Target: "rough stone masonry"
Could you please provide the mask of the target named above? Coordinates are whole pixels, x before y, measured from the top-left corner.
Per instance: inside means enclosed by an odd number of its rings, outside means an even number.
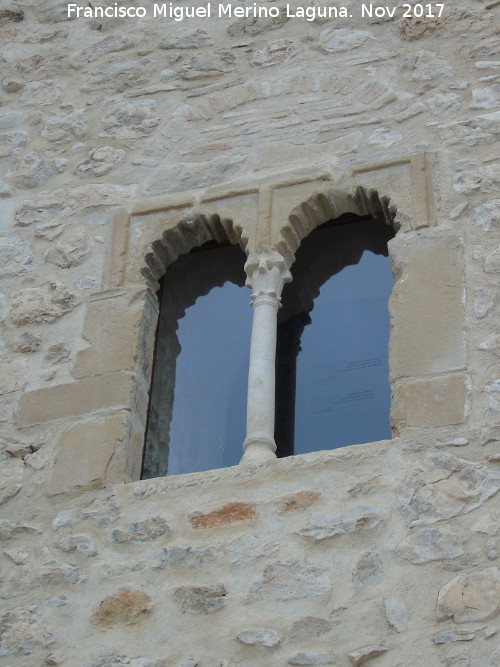
[[[172,2],[154,16],[153,3],[105,1],[73,11],[61,0],[4,0],[0,8],[0,459],[1,548],[0,663],[10,667],[61,665],[68,667],[275,667],[290,665],[376,665],[380,667],[498,667],[500,663],[500,467],[500,353],[499,310],[500,238],[498,141],[500,114],[498,1],[447,0],[443,3],[356,3],[230,3],[221,15],[217,3]],[[277,252],[289,268],[301,239],[318,224],[346,212],[369,213],[377,209],[398,231],[390,246],[393,275],[390,358],[393,439],[219,470],[147,480],[139,480],[157,311],[155,283],[169,260],[212,237],[239,243],[251,257]]]

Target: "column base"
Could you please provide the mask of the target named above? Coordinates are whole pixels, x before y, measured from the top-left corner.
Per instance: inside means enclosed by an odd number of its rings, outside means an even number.
[[[244,453],[240,463],[248,463],[261,462],[271,460],[276,460],[276,445],[274,440],[263,437],[253,437],[246,439],[243,445]]]

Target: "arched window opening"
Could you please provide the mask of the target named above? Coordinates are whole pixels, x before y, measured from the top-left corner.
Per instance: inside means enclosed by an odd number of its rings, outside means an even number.
[[[394,236],[394,230],[382,220],[348,214],[315,229],[302,243],[297,252],[292,271],[293,281],[285,285],[282,296],[282,307],[278,314],[276,370],[276,407],[275,436],[278,457],[391,438],[389,417],[390,391],[388,372],[388,350],[389,328],[388,299],[392,289],[392,279],[386,243]]]
[[[235,465],[239,462],[245,430],[246,396],[251,317],[243,267],[246,257],[240,247],[211,241],[181,256],[169,266],[160,282],[160,311],[157,332],[144,456],[142,478],[193,472]]]

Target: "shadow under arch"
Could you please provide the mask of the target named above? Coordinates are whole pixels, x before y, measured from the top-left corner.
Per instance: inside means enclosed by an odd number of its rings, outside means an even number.
[[[142,271],[152,286],[158,286],[157,295],[160,306],[156,335],[148,414],[142,468],[142,479],[165,475],[168,470],[170,435],[173,412],[176,371],[181,345],[178,336],[179,321],[185,316],[186,310],[195,304],[197,300],[229,282],[241,288],[246,283],[244,270],[246,239],[242,239],[240,230],[228,219],[222,221],[217,215],[181,221],[174,227],[164,232],[161,237],[152,243],[151,250],[146,256],[147,267]]]

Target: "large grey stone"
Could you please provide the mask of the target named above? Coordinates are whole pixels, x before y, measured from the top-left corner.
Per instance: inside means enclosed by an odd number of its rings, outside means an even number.
[[[412,530],[407,537],[400,541],[395,551],[398,555],[416,565],[423,564],[433,561],[456,558],[464,554],[462,546],[463,538],[460,534],[454,532],[445,526],[438,526],[440,527],[416,529]]]
[[[210,613],[221,609],[225,604],[225,597],[227,593],[225,586],[221,584],[217,585],[203,586],[184,586],[177,588],[174,592],[174,601],[179,608],[183,613],[200,614]]]
[[[89,557],[94,557],[97,553],[94,541],[91,536],[82,534],[74,535],[68,536],[60,540],[57,544],[58,548],[66,552],[72,552],[77,551]]]
[[[323,634],[331,630],[333,626],[330,621],[318,617],[308,616],[299,619],[293,623],[288,632],[288,638],[290,642],[301,642]]]
[[[112,539],[116,542],[120,543],[131,542],[147,542],[155,540],[161,537],[168,537],[171,531],[165,519],[161,517],[157,516],[145,520],[131,523],[125,530],[115,529],[112,533]]]
[[[44,287],[29,288],[22,290],[13,296],[11,307],[11,317],[14,323],[18,325],[47,322],[52,322],[69,312],[77,305],[78,301],[75,295],[64,284],[57,282],[52,282]]]
[[[349,659],[351,663],[355,667],[362,664],[368,660],[383,654],[389,650],[387,646],[381,645],[370,645],[351,651],[348,655]]]
[[[39,647],[48,647],[55,642],[52,628],[47,627],[45,616],[39,612],[37,606],[32,603],[23,607],[16,607],[4,613],[0,620],[0,656],[29,655]]]
[[[376,584],[383,580],[383,565],[378,555],[373,552],[367,552],[357,561],[355,569],[352,574],[352,581],[355,587],[363,587]]]
[[[476,206],[469,211],[469,216],[484,232],[488,232],[500,224],[500,199],[494,199],[484,204],[479,205],[481,206]]]
[[[0,277],[21,275],[26,273],[30,270],[33,259],[33,254],[31,244],[22,240],[17,234],[12,236],[0,237]]]
[[[408,613],[406,605],[403,600],[396,598],[385,598],[384,603],[385,611],[387,620],[390,626],[395,629],[399,633],[404,632],[408,627]]]
[[[104,175],[108,173],[115,167],[123,162],[128,154],[125,150],[111,146],[100,146],[90,150],[88,154],[88,159],[78,164],[73,173],[82,178],[96,178]]]
[[[298,531],[298,534],[319,541],[340,535],[363,530],[367,530],[377,525],[383,518],[383,513],[379,508],[367,505],[359,505],[344,512],[328,516],[322,515],[318,516],[315,520],[306,527]]]
[[[236,565],[240,565],[260,557],[267,556],[276,552],[279,548],[278,544],[269,540],[260,540],[253,536],[242,536],[232,541],[227,547],[227,551],[230,557],[231,563]]]
[[[434,643],[439,644],[446,644],[454,642],[463,641],[469,641],[473,640],[476,636],[476,629],[454,628],[450,628],[435,634],[433,638]]]
[[[500,471],[492,467],[458,458],[446,452],[435,452],[427,455],[423,461],[411,467],[400,487],[397,495],[401,513],[410,526],[415,526],[432,523],[470,512],[479,507],[500,489]]]
[[[318,44],[319,50],[325,53],[339,53],[362,47],[375,39],[374,35],[367,31],[348,29],[350,28],[327,28],[320,34]]]
[[[288,600],[310,598],[325,598],[330,595],[332,588],[332,582],[329,574],[321,569],[300,562],[290,561],[270,563],[265,569],[262,576],[251,585],[248,596],[248,601],[268,599],[273,600]]]
[[[183,567],[195,567],[207,562],[215,562],[216,550],[214,547],[195,546],[171,546],[154,553],[154,562],[153,567],[158,568],[162,568],[168,565],[175,565]]]
[[[279,645],[280,641],[280,636],[275,630],[264,628],[265,629],[250,630],[246,630],[239,633],[236,638],[241,643],[247,645],[268,647],[269,648],[273,648]]]
[[[440,589],[436,607],[436,615],[438,622],[451,618],[457,623],[467,623],[485,621],[495,617],[500,610],[500,570],[494,566],[483,570],[459,574]]]
[[[0,505],[14,496],[19,492],[23,485],[24,465],[23,461],[17,457],[6,461],[3,461],[0,467]]]
[[[82,229],[75,229],[54,244],[50,246],[45,256],[45,261],[65,269],[80,265],[86,260],[90,253],[91,249],[91,240],[88,234]]]

